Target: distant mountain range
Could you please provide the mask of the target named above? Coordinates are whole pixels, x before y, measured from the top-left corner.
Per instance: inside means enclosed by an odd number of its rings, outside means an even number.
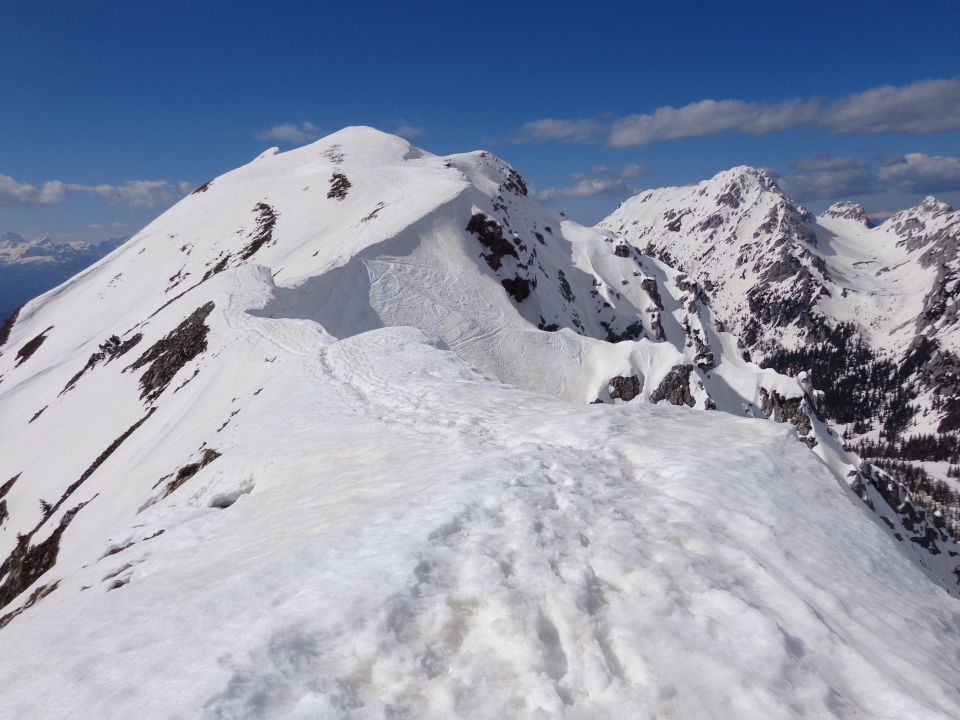
[[[27,301],[60,284],[101,258],[123,243],[125,238],[109,240],[97,243],[81,241],[57,241],[45,236],[26,238],[14,232],[0,233],[0,318],[5,318],[15,309]]]

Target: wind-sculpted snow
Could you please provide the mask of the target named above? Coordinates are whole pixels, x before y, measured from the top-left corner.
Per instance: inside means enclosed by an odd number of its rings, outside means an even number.
[[[863,475],[813,409],[817,399],[809,385],[749,362],[715,315],[705,283],[602,232],[575,225],[537,204],[516,171],[485,152],[436,157],[376,131],[354,127],[287,154],[272,150],[187,197],[108,258],[21,309],[0,361],[0,494],[0,563],[16,572],[0,579],[0,716],[54,718],[541,717],[718,717],[954,717],[960,709],[957,677],[960,609],[917,566],[930,554],[905,535],[898,545],[862,502],[889,503],[882,475]],[[949,587],[949,555],[926,571]],[[918,511],[914,536],[928,537]]]

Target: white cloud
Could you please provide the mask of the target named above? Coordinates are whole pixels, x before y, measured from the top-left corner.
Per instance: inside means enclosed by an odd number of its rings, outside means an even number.
[[[960,130],[960,78],[919,81],[902,87],[884,86],[853,95],[826,105],[826,116],[818,123],[834,132],[855,132],[868,133],[891,132],[918,133]]]
[[[777,178],[785,190],[803,201],[818,199],[836,200],[869,193],[876,190],[877,183],[874,169],[861,160],[850,157],[835,157],[828,154],[796,162],[787,174]]]
[[[880,181],[902,191],[922,193],[934,193],[960,189],[960,157],[929,156],[923,153],[908,153],[908,154],[889,159],[879,170],[878,177]]]
[[[520,143],[553,140],[578,143],[589,142],[593,140],[604,131],[605,127],[604,123],[598,120],[590,119],[571,120],[551,119],[541,119],[526,123],[521,127],[519,132],[511,138],[511,142]]]
[[[266,141],[272,141],[290,144],[303,144],[318,139],[321,135],[321,129],[313,123],[308,121],[302,121],[298,123],[284,123],[278,124],[254,134],[255,139]]]
[[[634,178],[649,174],[650,172],[650,167],[638,164],[627,164],[621,173],[622,178]]]
[[[161,208],[170,206],[188,192],[190,188],[190,184],[183,181],[175,185],[166,181],[155,180],[128,181],[120,185],[100,184],[96,185],[74,184],[69,184],[65,186],[69,191],[89,194],[103,198],[114,204],[121,204],[136,208]]]
[[[67,196],[67,187],[59,181],[47,181],[39,188],[30,184],[18,182],[9,176],[0,174],[0,206],[46,205],[60,202]]]
[[[880,192],[903,192],[923,194],[960,190],[960,157],[931,156],[923,153],[910,153],[885,157],[875,166],[860,159],[849,157],[818,156],[797,162],[779,180],[785,189],[802,201],[821,199],[837,200],[850,197]]]
[[[620,170],[607,166],[596,166],[586,173],[579,173],[570,177],[575,183],[566,187],[552,187],[535,193],[536,197],[542,201],[547,201],[565,197],[569,198],[574,197],[578,198],[604,196],[626,197],[635,193],[635,189],[629,186],[626,180],[648,174],[650,168],[636,164],[631,164]]]
[[[122,204],[137,208],[163,208],[171,205],[189,192],[192,187],[190,183],[182,181],[176,184],[160,180],[144,180],[128,181],[119,185],[101,184],[93,185],[61,182],[56,180],[44,182],[40,188],[27,183],[21,183],[6,175],[0,174],[0,206],[22,206],[55,204],[63,201],[72,193],[80,193],[100,197],[114,204]]]
[[[960,78],[918,81],[904,86],[884,86],[832,100],[815,97],[791,99],[772,103],[763,103],[734,99],[704,99],[680,107],[662,106],[649,113],[634,114],[609,121],[598,119],[542,119],[525,123],[513,139],[518,142],[541,141],[588,142],[606,133],[608,144],[615,147],[641,146],[660,141],[702,136],[725,132],[761,135],[798,127],[819,127],[835,133],[922,133],[960,130]]]

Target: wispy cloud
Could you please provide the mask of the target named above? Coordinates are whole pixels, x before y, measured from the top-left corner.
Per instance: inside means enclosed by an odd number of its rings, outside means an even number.
[[[318,139],[322,133],[321,128],[309,121],[302,121],[298,123],[281,123],[255,133],[254,136],[257,140],[277,142],[288,144],[302,144]]]
[[[614,168],[607,166],[597,166],[585,173],[579,173],[571,176],[573,184],[563,187],[553,187],[535,192],[536,197],[542,201],[548,201],[560,198],[579,198],[603,196],[626,197],[633,194],[637,191],[628,184],[626,180],[649,174],[649,168],[636,164],[631,164],[621,169]]]
[[[424,135],[424,130],[419,127],[404,123],[402,123],[392,131],[394,134],[409,140],[415,138],[420,137]]]
[[[877,181],[875,169],[861,159],[850,157],[835,157],[828,154],[802,160],[793,164],[788,172],[778,177],[778,182],[790,193],[802,201],[821,199],[837,200],[870,193],[876,191]]]
[[[185,195],[189,193],[192,187],[190,183],[182,181],[176,184],[160,180],[134,180],[115,185],[107,184],[92,185],[88,184],[66,183],[56,180],[45,182],[39,187],[26,183],[18,182],[11,177],[0,173],[0,206],[15,206],[48,205],[62,202],[72,193],[86,194],[102,198],[113,204],[122,204],[130,207],[151,209],[168,207]]]
[[[821,199],[838,199],[881,192],[903,192],[925,194],[960,190],[960,157],[927,155],[923,153],[910,153],[888,156],[875,165],[858,158],[825,155],[799,161],[778,179],[786,190],[802,201]]]
[[[191,188],[190,184],[182,181],[175,185],[167,181],[155,180],[139,180],[122,183],[118,185],[102,184],[95,185],[73,184],[67,184],[66,188],[71,192],[85,193],[103,198],[114,204],[121,204],[136,208],[155,208],[168,207],[189,192]]]
[[[594,142],[605,130],[607,125],[602,121],[597,119],[556,119],[546,118],[525,123],[509,140],[518,144],[522,143],[542,141],[556,141],[576,143]]]
[[[790,99],[768,104],[735,99],[703,99],[680,107],[662,106],[650,112],[610,119],[596,118],[564,119],[546,118],[525,123],[513,137],[516,142],[551,141],[578,143],[593,142],[605,137],[607,144],[614,147],[636,147],[667,140],[695,137],[727,132],[761,135],[799,127],[819,127],[834,133],[922,133],[960,130],[960,78],[920,80],[904,86],[883,86],[832,100],[815,97]]]

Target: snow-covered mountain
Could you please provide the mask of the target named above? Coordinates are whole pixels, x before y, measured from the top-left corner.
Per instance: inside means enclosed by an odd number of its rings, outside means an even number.
[[[111,240],[95,244],[82,241],[55,241],[45,235],[28,239],[14,232],[0,233],[0,317],[7,317],[13,310],[32,298],[60,284],[116,248],[124,240]]]
[[[369,128],[350,128],[291,152],[268,151],[249,164],[205,184],[103,260],[22,308],[0,332],[0,490],[0,706],[15,717],[622,717],[624,707],[658,717],[955,717],[959,709],[960,607],[935,581],[956,594],[954,543],[917,509],[905,526],[903,502],[891,503],[885,475],[857,461],[816,415],[810,384],[746,360],[694,273],[642,253],[612,232],[581,227],[540,206],[513,168],[485,152],[439,157]],[[911,540],[899,545],[879,518]]]
[[[805,371],[818,394],[818,411],[860,455],[886,467],[904,486],[895,499],[907,492],[934,514],[936,522],[960,533],[960,497],[954,477],[960,477],[960,355],[957,296],[960,213],[931,197],[873,227],[861,206],[842,201],[815,217],[791,200],[765,171],[740,166],[693,186],[645,191],[625,202],[599,226],[614,231],[630,245],[688,272],[705,290],[704,298],[718,320],[738,335],[744,355],[790,376]]]

